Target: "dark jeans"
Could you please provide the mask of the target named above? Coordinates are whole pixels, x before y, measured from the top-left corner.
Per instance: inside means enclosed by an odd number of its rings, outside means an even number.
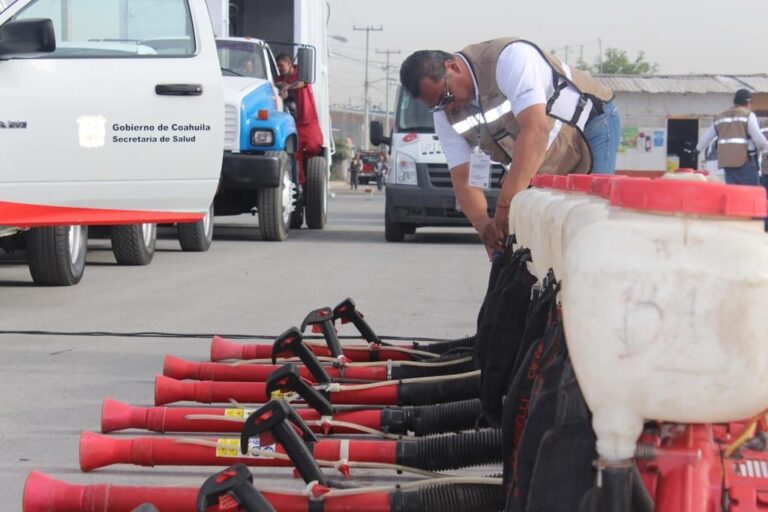
[[[358,187],[358,172],[350,172],[350,188],[356,190]]]
[[[734,168],[728,167],[724,168],[726,184],[747,185],[759,185],[759,173],[757,160],[751,156],[743,166]]]

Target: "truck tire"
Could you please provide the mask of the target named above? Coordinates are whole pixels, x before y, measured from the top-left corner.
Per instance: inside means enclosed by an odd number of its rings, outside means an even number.
[[[155,224],[141,224],[110,226],[110,236],[113,252],[118,264],[122,265],[141,266],[149,264],[152,261],[155,250],[157,228]]]
[[[183,251],[188,252],[206,252],[209,248],[211,244],[213,236],[213,219],[214,211],[212,203],[204,218],[194,223],[181,223],[177,224],[177,232],[180,245]]]
[[[290,228],[291,212],[294,201],[294,186],[289,174],[289,158],[287,152],[266,152],[266,156],[275,156],[279,159],[280,179],[280,184],[277,188],[258,189],[258,216],[261,235],[263,240],[270,241],[284,241]]]
[[[385,237],[386,241],[391,242],[400,242],[404,240],[405,236],[405,231],[402,223],[392,221],[388,213],[385,212]]]
[[[327,168],[327,160],[323,157],[314,157],[309,160],[307,167],[306,198],[306,218],[308,229],[324,229],[327,219],[327,197],[328,193]]]
[[[48,227],[32,228],[25,233],[25,238],[29,270],[35,284],[47,286],[68,286],[76,284],[81,280],[84,272],[87,249],[87,226],[56,226]]]

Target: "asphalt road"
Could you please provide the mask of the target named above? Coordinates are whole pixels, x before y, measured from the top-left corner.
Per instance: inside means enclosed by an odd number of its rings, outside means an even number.
[[[383,232],[384,193],[351,192],[336,186],[329,202],[329,222],[326,231],[292,231],[287,241],[279,243],[260,241],[255,217],[217,217],[214,242],[208,253],[182,253],[170,230],[162,230],[154,261],[147,267],[117,267],[106,240],[90,240],[85,277],[78,286],[63,288],[34,287],[24,261],[18,256],[0,256],[0,330],[75,333],[129,333],[153,331],[179,334],[174,338],[43,334],[0,334],[0,488],[0,508],[5,511],[21,510],[22,489],[27,474],[36,468],[66,481],[80,483],[121,483],[135,485],[199,485],[213,468],[195,468],[115,466],[83,474],[78,467],[78,437],[83,430],[99,431],[100,404],[106,396],[137,405],[152,406],[154,376],[161,372],[163,355],[170,354],[198,361],[207,360],[211,334],[240,334],[274,336],[301,322],[308,311],[352,297],[375,330],[382,335],[453,338],[474,333],[475,318],[485,290],[489,266],[483,247],[470,229],[423,229],[400,244],[385,243]],[[291,479],[288,469],[257,471],[258,480],[268,485],[304,487]],[[396,475],[364,472],[365,477],[379,482],[398,480]],[[145,434],[134,431],[117,435],[132,437]],[[352,334],[348,326],[343,326],[339,334]]]

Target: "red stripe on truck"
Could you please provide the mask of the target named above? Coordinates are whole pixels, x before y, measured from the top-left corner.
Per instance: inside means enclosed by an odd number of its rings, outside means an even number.
[[[205,213],[104,209],[40,205],[0,201],[0,225],[24,228],[40,226],[77,225],[85,224],[95,225],[155,223],[196,222],[204,217]]]

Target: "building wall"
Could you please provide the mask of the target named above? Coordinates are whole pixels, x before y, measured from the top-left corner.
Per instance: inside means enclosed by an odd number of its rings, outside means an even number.
[[[617,169],[650,170],[662,170],[668,167],[668,137],[667,128],[669,119],[696,119],[699,125],[698,138],[712,122],[713,116],[732,105],[732,94],[711,93],[707,94],[655,94],[640,92],[617,92],[615,101],[621,117],[622,129],[622,138],[617,159]]]

